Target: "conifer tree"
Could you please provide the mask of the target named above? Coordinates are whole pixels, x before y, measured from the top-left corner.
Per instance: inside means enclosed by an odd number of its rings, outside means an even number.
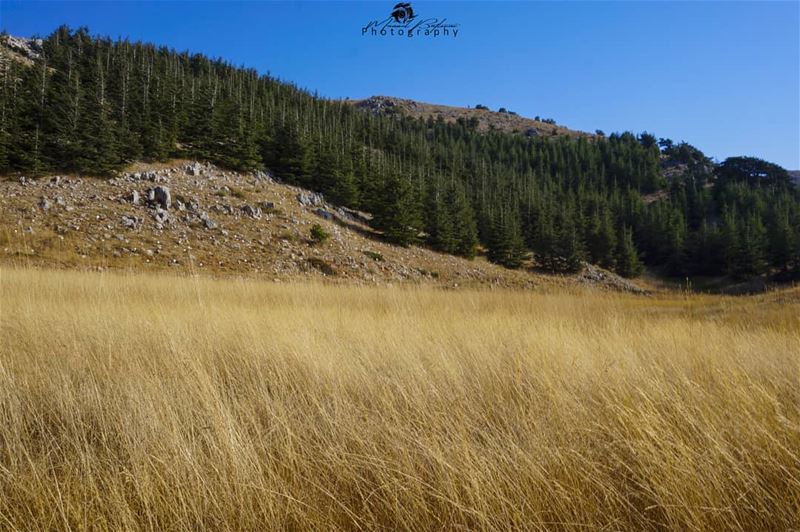
[[[325,100],[296,86],[220,61],[145,44],[91,37],[87,29],[60,28],[44,40],[42,55],[30,62],[0,61],[0,172],[30,174],[66,171],[108,176],[136,159],[198,158],[243,171],[266,166],[280,179],[325,193],[333,202],[371,212],[388,237],[408,243],[424,228],[434,248],[471,257],[480,243],[497,262],[515,265],[531,249],[539,265],[552,270],[574,269],[582,256],[603,266],[634,273],[639,259],[667,275],[701,274],[746,276],[800,270],[800,192],[784,168],[750,157],[734,157],[718,166],[691,145],[625,132],[596,137],[528,136],[495,131],[480,132],[475,121],[446,122],[443,117],[420,120],[401,114],[366,113],[346,103]],[[665,184],[662,165],[671,171],[670,185]],[[620,237],[632,233],[634,243]],[[390,175],[404,175],[399,184]],[[388,195],[394,187],[400,196]]]
[[[419,203],[413,189],[407,180],[396,174],[390,173],[383,181],[378,193],[374,210],[372,223],[375,228],[383,232],[384,236],[391,242],[404,246],[414,243],[417,239],[421,223],[419,211]]]
[[[509,268],[515,269],[521,266],[525,257],[525,248],[518,214],[513,210],[499,211],[492,220],[488,245],[488,257],[491,261]]]
[[[640,275],[642,268],[630,229],[621,227],[617,242],[616,265],[616,272],[623,277],[632,278]]]
[[[594,263],[604,268],[611,270],[615,269],[616,257],[616,237],[610,215],[606,212],[601,215],[596,212],[591,220],[587,240],[587,248],[590,260]]]
[[[454,184],[448,191],[447,204],[452,208],[452,218],[454,226],[454,248],[452,252],[457,255],[468,258],[472,258],[475,256],[478,243],[477,228],[474,214],[468,198],[462,188]]]
[[[426,192],[425,210],[426,220],[426,228],[428,243],[435,249],[447,253],[453,253],[456,247],[455,226],[455,221],[452,216],[452,210],[447,203],[442,187],[436,183],[431,183]]]

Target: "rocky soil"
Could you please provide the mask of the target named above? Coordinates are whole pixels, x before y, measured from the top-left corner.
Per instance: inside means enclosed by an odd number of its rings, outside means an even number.
[[[9,176],[0,181],[0,262],[12,264],[90,269],[170,270],[178,272],[261,277],[278,281],[299,278],[318,278],[326,281],[375,284],[420,283],[454,287],[485,285],[518,287],[590,285],[617,290],[638,291],[638,286],[591,266],[581,275],[570,277],[545,275],[526,270],[510,271],[479,258],[471,261],[414,246],[403,248],[387,244],[366,224],[370,215],[328,204],[321,195],[281,183],[267,172],[237,173],[194,161],[174,161],[168,164],[137,164],[112,180],[63,175],[33,179],[22,176]],[[318,223],[331,237],[319,243],[311,237],[311,227]]]
[[[568,129],[562,126],[528,118],[512,113],[504,113],[488,110],[433,104],[405,99],[385,96],[374,96],[361,100],[347,100],[348,103],[368,112],[384,114],[400,114],[416,118],[426,119],[431,118],[435,120],[441,117],[446,123],[454,123],[460,118],[469,119],[473,117],[477,119],[477,131],[484,132],[494,130],[522,134],[530,137],[563,135],[575,137],[580,136],[592,136],[587,133]]]

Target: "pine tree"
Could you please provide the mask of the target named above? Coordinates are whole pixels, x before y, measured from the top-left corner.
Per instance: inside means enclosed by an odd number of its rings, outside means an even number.
[[[419,203],[413,189],[408,181],[396,174],[391,173],[384,180],[378,192],[377,199],[373,213],[372,226],[383,232],[387,240],[399,245],[406,246],[416,242],[421,224],[419,210]]]
[[[641,274],[642,268],[635,245],[634,244],[631,230],[622,227],[619,234],[617,242],[618,242],[616,256],[616,272],[623,277],[631,278],[636,277]]]
[[[556,237],[553,255],[553,267],[554,271],[565,272],[575,272],[581,269],[585,256],[584,247],[575,223],[572,217],[573,213],[569,213],[562,220]]]
[[[525,247],[518,215],[514,210],[499,211],[492,221],[487,255],[490,261],[512,269],[521,267],[525,258]]]
[[[787,205],[779,205],[774,208],[771,219],[769,235],[769,260],[771,264],[786,273],[793,259],[794,235],[789,219],[789,210]]]
[[[135,160],[192,157],[243,170],[264,166],[289,183],[324,192],[332,201],[375,213],[377,222],[402,241],[414,241],[417,231],[426,227],[434,247],[466,256],[474,255],[477,244],[485,246],[496,260],[514,264],[529,248],[543,268],[572,270],[584,252],[599,265],[631,270],[631,264],[618,266],[619,257],[637,258],[669,275],[698,274],[747,276],[768,273],[770,265],[785,272],[800,269],[800,193],[782,167],[753,158],[736,156],[717,166],[693,146],[662,139],[654,143],[652,135],[615,134],[591,139],[560,136],[535,137],[499,132],[482,133],[468,120],[448,124],[443,117],[423,121],[407,117],[365,113],[346,103],[325,100],[287,83],[196,54],[181,53],[147,44],[90,37],[88,30],[61,27],[44,41],[43,54],[29,65],[14,61],[0,61],[0,172],[32,174],[61,171],[106,175]],[[405,176],[401,198],[387,198],[391,172]],[[662,179],[662,164],[677,172],[668,188]],[[633,246],[619,239],[623,226],[636,237]],[[412,213],[405,222],[391,209],[405,202],[402,212]],[[433,205],[426,193],[433,185],[437,191]],[[518,232],[524,232],[525,247],[514,242]],[[421,214],[418,195],[425,197],[427,207]],[[658,190],[663,192],[647,200],[643,194]]]
[[[765,273],[767,268],[766,253],[767,241],[765,227],[758,216],[752,215],[745,218],[740,218],[735,227],[736,235],[730,251],[729,272],[734,278],[744,279]]]
[[[329,192],[330,200],[337,204],[354,207],[358,206],[359,200],[359,189],[356,183],[356,178],[353,172],[352,165],[349,158],[345,158],[344,164],[333,187]]]
[[[455,246],[452,253],[468,258],[473,258],[476,253],[478,242],[477,228],[474,214],[469,201],[463,189],[454,184],[448,192],[447,204],[452,208],[452,218],[454,225],[454,236]]]
[[[293,125],[285,123],[277,127],[274,133],[274,137],[268,140],[262,149],[262,156],[267,167],[289,183],[302,185],[306,183],[309,173],[309,148]]]
[[[613,270],[615,266],[616,242],[616,237],[611,219],[608,213],[604,212],[602,215],[595,213],[591,220],[590,226],[587,239],[587,248],[591,262],[609,270]]]
[[[444,192],[440,190],[441,186],[436,183],[431,183],[426,192],[425,210],[427,239],[429,244],[435,249],[447,253],[454,253],[456,247],[455,226],[455,221],[452,215],[452,211],[447,204]]]

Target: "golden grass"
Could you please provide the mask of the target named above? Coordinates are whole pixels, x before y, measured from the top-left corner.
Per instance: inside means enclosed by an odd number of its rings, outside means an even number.
[[[2,274],[0,346],[0,529],[212,529],[485,530],[566,529],[787,530],[800,524],[800,291],[741,300],[705,297],[643,298],[591,293],[535,293],[289,285],[156,276],[3,269]]]

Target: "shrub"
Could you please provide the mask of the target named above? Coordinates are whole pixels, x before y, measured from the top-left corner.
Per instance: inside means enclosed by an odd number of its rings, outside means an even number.
[[[311,238],[313,242],[318,243],[323,243],[329,239],[331,235],[319,224],[315,224],[311,227],[310,234]]]

